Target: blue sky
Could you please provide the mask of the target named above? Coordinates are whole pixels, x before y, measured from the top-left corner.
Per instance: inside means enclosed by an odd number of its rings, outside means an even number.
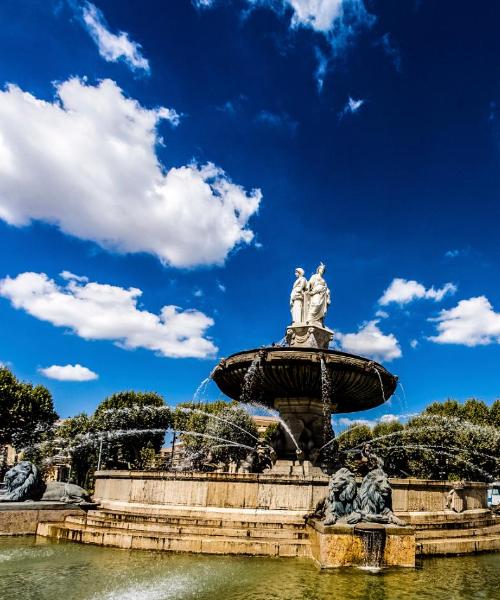
[[[296,265],[304,268],[308,277],[322,260],[333,299],[326,323],[335,330],[338,347],[376,358],[398,375],[404,387],[388,406],[350,417],[372,419],[415,412],[434,399],[477,397],[490,402],[499,396],[500,288],[498,228],[500,180],[500,6],[494,1],[472,7],[469,2],[326,0],[177,0],[173,2],[96,0],[95,4],[73,0],[4,0],[1,5],[0,64],[0,359],[21,378],[49,386],[62,417],[93,409],[108,394],[123,389],[157,390],[172,404],[188,399],[221,356],[280,340],[289,321],[288,298]],[[213,383],[207,397],[218,397]]]

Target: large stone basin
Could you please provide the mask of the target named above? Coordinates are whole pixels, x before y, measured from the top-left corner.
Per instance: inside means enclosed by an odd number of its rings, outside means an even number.
[[[270,347],[239,352],[221,360],[211,376],[223,393],[234,399],[241,399],[245,377],[250,367],[260,354],[260,360],[255,364],[258,371],[258,382],[255,387],[255,399],[271,407],[276,407],[275,399],[307,398],[312,399],[322,399],[321,357],[325,361],[332,384],[332,393],[330,399],[330,410],[336,413],[349,413],[368,409],[381,405],[394,393],[398,379],[378,363],[369,359],[333,350],[284,347]]]

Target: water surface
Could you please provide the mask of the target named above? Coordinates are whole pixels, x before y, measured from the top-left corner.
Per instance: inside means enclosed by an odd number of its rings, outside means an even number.
[[[421,600],[428,599],[457,600],[500,600],[500,553],[448,558],[425,559],[419,569],[389,570],[376,573],[351,568],[320,573],[309,560],[175,554],[125,550],[44,540],[36,542],[32,537],[0,538],[0,600],[279,600]]]

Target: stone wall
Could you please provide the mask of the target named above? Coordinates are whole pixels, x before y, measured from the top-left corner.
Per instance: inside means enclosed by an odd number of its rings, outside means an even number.
[[[38,523],[42,522],[56,522],[63,521],[67,516],[81,514],[83,513],[82,509],[64,504],[44,502],[25,502],[21,503],[0,503],[0,536],[5,535],[31,535],[36,534]]]
[[[293,476],[272,474],[182,473],[136,471],[101,471],[96,474],[95,501],[111,500],[139,504],[152,504],[198,507],[240,508],[302,511],[306,513],[314,509],[318,501],[324,498],[328,482],[328,476]],[[390,479],[393,490],[393,510],[399,513],[444,511],[448,494],[453,487],[452,483],[429,480],[407,479]],[[463,502],[463,510],[486,508],[487,483],[466,482],[459,492]]]

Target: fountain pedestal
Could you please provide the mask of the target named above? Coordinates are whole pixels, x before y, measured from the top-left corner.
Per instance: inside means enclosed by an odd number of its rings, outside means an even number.
[[[306,323],[295,323],[287,327],[286,336],[287,344],[291,347],[318,348],[327,349],[334,336],[334,332],[328,328],[315,324]]]
[[[311,541],[311,552],[313,558],[320,568],[335,568],[347,566],[356,566],[370,568],[393,567],[415,567],[415,530],[409,527],[401,527],[393,525],[384,525],[372,523],[362,523],[357,525],[339,524],[327,526],[318,521],[314,520],[309,522],[309,534]]]
[[[325,408],[321,400],[313,398],[303,397],[291,397],[287,398],[276,398],[274,401],[274,408],[279,411],[281,417],[291,432],[284,431],[285,445],[282,456],[287,458],[294,459],[297,457],[296,453],[297,447],[290,434],[290,432],[304,454],[304,458],[309,458],[312,451],[321,447],[325,442],[324,435],[325,431]],[[327,407],[328,413],[327,418],[329,419],[331,413],[330,406]]]

